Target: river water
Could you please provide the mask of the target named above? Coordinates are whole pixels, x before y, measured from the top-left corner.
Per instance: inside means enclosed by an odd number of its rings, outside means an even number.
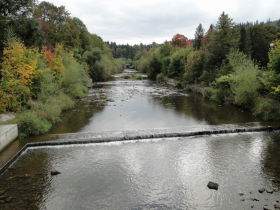
[[[0,209],[181,209],[253,209],[263,209],[264,204],[273,209],[280,197],[280,136],[278,132],[272,133],[249,133],[161,139],[69,146],[43,147],[29,150],[5,173],[0,178]],[[157,85],[146,80],[122,80],[118,74],[115,81],[97,84],[90,92],[88,97],[81,101],[75,109],[64,114],[62,122],[58,125],[47,135],[16,142],[0,155],[3,160],[27,142],[39,141],[51,139],[52,134],[73,133],[88,133],[116,131],[160,129],[164,128],[173,129],[184,128],[189,129],[210,127],[215,125],[224,126],[231,124],[238,126],[254,122],[253,125],[261,125],[266,123],[261,123],[251,116],[232,106],[219,106],[204,100],[199,96],[189,95],[173,88]],[[219,183],[219,191],[207,189],[207,184],[210,180]],[[263,187],[274,193],[259,193],[258,190]],[[59,170],[61,174],[54,176],[49,175],[51,170]]]

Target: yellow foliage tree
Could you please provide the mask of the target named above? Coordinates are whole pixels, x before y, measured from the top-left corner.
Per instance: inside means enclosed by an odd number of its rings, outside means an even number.
[[[18,41],[11,41],[8,45],[3,51],[3,61],[0,65],[1,65],[0,72],[1,77],[0,86],[0,111],[16,111],[20,110],[23,105],[30,99],[31,95],[31,90],[32,84],[35,78],[40,72],[37,67],[37,62],[39,54],[35,49],[27,49],[24,44]]]

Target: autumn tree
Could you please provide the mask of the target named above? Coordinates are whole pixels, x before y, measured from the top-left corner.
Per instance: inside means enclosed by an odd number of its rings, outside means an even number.
[[[17,41],[13,41],[4,49],[3,56],[3,61],[1,64],[0,72],[1,76],[0,89],[0,105],[1,103],[0,111],[16,111],[22,108],[27,102],[31,96],[31,89],[35,78],[40,72],[37,67],[37,62],[39,54],[35,49],[27,49],[21,42]]]
[[[188,40],[188,38],[181,34],[177,34],[175,35],[174,35],[171,41],[172,45],[178,47],[187,47],[192,45],[192,42]]]

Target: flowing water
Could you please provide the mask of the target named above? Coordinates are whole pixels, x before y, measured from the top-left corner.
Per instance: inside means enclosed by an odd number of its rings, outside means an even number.
[[[252,133],[173,138],[70,146],[42,147],[27,150],[15,164],[11,166],[7,172],[0,177],[0,209],[125,209],[253,209],[263,209],[264,204],[271,208],[280,201],[280,136],[279,132],[264,133]],[[116,81],[97,84],[90,92],[88,97],[81,101],[75,109],[64,114],[62,122],[53,129],[48,135],[17,141],[3,152],[0,157],[3,162],[27,142],[39,141],[53,139],[53,134],[76,133],[75,137],[79,139],[79,132],[84,133],[106,132],[160,129],[165,128],[172,129],[201,129],[215,126],[226,127],[230,124],[237,126],[243,126],[249,123],[256,125],[266,125],[251,116],[232,106],[222,106],[203,100],[200,96],[190,95],[169,87],[160,86],[145,80],[134,81],[120,79],[120,75],[116,75]],[[207,189],[207,184],[210,180],[219,183],[219,191]],[[59,170],[61,174],[54,176],[49,175],[51,170]],[[259,193],[258,190],[263,187],[273,193]]]

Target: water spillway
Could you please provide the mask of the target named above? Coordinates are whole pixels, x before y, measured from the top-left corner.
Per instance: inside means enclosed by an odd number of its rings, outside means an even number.
[[[2,209],[76,209],[210,209],[251,209],[252,204],[255,208],[260,209],[265,205],[272,207],[279,199],[280,179],[279,174],[279,143],[280,137],[279,132],[256,132],[252,133],[242,133],[184,137],[162,138],[101,143],[95,143],[67,145],[34,145],[26,150],[20,157],[0,178],[0,189],[4,196],[13,200],[0,205]],[[219,184],[219,191],[208,190],[207,184],[210,180]],[[261,188],[272,191],[272,193],[258,193]],[[58,175],[52,176],[50,171],[60,171]]]

